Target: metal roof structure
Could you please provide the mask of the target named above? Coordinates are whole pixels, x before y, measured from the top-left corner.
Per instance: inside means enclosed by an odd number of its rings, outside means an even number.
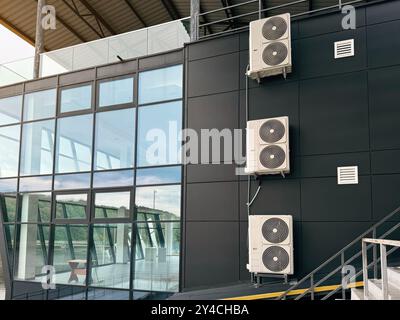
[[[47,51],[54,50],[94,40],[143,28],[190,16],[190,0],[47,0],[47,4],[55,6],[57,17],[57,30],[46,30],[45,35],[45,47]],[[221,32],[227,29],[245,25],[256,18],[249,16],[240,19],[239,15],[258,10],[258,4],[253,1],[246,6],[247,0],[200,0],[200,12],[207,12],[239,4],[244,5],[208,14],[201,17],[200,24],[204,24],[231,17],[239,17],[204,27],[208,34]],[[8,28],[32,44],[34,43],[35,35],[37,0],[0,0],[0,23]],[[264,15],[272,15],[284,12],[298,13],[337,4],[339,0],[305,0],[288,7],[267,11]],[[270,8],[289,3],[294,0],[262,0],[263,8]]]

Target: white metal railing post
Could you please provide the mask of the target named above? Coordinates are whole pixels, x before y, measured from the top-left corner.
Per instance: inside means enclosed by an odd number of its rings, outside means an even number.
[[[388,290],[388,284],[387,265],[387,254],[386,245],[382,243],[380,244],[381,264],[381,272],[382,290],[382,294],[383,300],[388,300],[388,295],[389,297]]]
[[[368,266],[367,249],[367,245],[366,240],[365,242],[363,238],[362,243],[362,260],[363,272],[364,292],[364,300],[368,300],[369,295],[368,282]]]

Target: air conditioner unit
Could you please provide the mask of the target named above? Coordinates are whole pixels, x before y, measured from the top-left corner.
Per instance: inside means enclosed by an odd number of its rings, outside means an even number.
[[[292,216],[288,215],[273,216],[271,215],[251,215],[249,218],[249,263],[247,267],[250,272],[258,274],[277,274],[288,275],[293,274],[294,270],[293,249],[293,223]]]
[[[250,78],[259,80],[261,78],[279,74],[283,74],[286,78],[286,74],[292,72],[291,31],[291,22],[290,13],[279,15],[259,20],[253,21],[250,24],[250,68],[247,73]]]
[[[289,117],[282,117],[265,119],[249,121],[247,124],[247,147],[247,164],[245,170],[247,174],[265,175],[270,174],[284,174],[290,172],[289,145]]]

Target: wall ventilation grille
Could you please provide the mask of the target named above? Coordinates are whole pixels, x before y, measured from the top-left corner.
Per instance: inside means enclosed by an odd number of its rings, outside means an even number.
[[[354,39],[348,39],[350,40],[339,41],[334,43],[334,55],[335,59],[343,58],[348,57],[354,56]]]
[[[358,167],[356,166],[349,166],[347,167],[339,167],[337,168],[338,182],[339,185],[354,184],[358,184]]]

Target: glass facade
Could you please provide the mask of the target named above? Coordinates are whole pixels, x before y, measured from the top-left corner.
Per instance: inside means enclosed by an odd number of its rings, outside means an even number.
[[[30,93],[20,96],[0,99],[0,212],[14,281],[42,282],[46,274],[45,266],[54,266],[56,287],[64,294],[48,292],[49,297],[56,296],[61,299],[122,297],[140,300],[155,293],[172,293],[180,290],[181,203],[182,175],[179,134],[183,121],[183,67],[179,65],[89,83]]]

